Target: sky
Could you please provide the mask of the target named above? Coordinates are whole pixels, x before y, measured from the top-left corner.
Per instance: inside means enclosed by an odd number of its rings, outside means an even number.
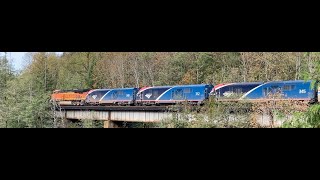
[[[24,57],[27,52],[7,52],[7,55],[8,59],[11,59],[11,62],[13,66],[14,70],[22,70],[24,63]],[[0,52],[0,56],[3,56],[4,54],[4,52]],[[55,53],[62,54],[62,52],[61,52],[57,52]]]

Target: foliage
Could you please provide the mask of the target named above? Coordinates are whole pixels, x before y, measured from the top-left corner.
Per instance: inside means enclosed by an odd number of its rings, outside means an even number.
[[[317,104],[312,106],[305,112],[296,113],[293,119],[284,123],[283,126],[283,127],[290,128],[319,128],[320,126],[320,105]]]
[[[0,127],[53,127],[53,118],[50,109],[49,98],[53,90],[58,89],[110,88],[123,87],[136,87],[164,85],[210,83],[217,84],[221,83],[251,81],[261,81],[306,79],[320,80],[320,53],[316,52],[66,52],[61,56],[48,52],[28,53],[29,62],[20,74],[14,72],[10,60],[5,56],[0,56],[0,93]],[[226,119],[226,111],[233,111],[237,114],[246,115],[240,111],[249,108],[249,104],[238,104],[234,106],[224,103],[211,102],[201,110],[209,117],[201,117],[197,113],[190,116],[176,116],[166,125],[162,124],[158,126],[179,127],[253,127],[248,117],[240,123]],[[288,122],[284,127],[318,127],[318,106],[312,106],[306,113],[300,112],[295,114],[297,120]],[[80,127],[101,127],[101,125],[96,125],[86,122]],[[290,109],[290,106],[283,105],[284,109]],[[150,125],[142,125],[146,128]]]
[[[227,128],[225,127],[232,128],[246,128],[255,127],[250,118],[250,113],[253,107],[251,103],[243,102],[244,103],[238,102],[235,107],[235,102],[228,103],[224,102],[217,102],[212,100],[200,107],[194,106],[190,108],[190,106],[184,106],[181,108],[182,110],[174,114],[172,118],[169,118],[164,120],[158,124],[155,125],[155,127],[166,128]]]

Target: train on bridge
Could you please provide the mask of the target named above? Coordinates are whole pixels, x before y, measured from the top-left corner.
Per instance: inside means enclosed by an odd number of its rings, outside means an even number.
[[[255,101],[264,102],[272,100],[273,101],[300,101],[312,104],[318,102],[318,83],[311,81],[296,80],[294,81],[281,81],[259,82],[228,83],[215,85],[207,84],[184,85],[170,86],[160,86],[137,88],[92,89],[78,90],[55,90],[51,96],[51,101],[59,105],[86,106],[134,106],[171,105],[185,102],[194,105],[202,105],[212,97],[218,101]]]

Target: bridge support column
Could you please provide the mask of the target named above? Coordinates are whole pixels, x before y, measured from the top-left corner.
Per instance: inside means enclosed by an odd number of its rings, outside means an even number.
[[[118,128],[118,127],[113,121],[107,120],[108,121],[104,121],[104,128]]]

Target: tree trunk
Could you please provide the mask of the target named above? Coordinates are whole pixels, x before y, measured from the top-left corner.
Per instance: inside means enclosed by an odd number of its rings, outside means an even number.
[[[134,69],[134,75],[136,82],[136,87],[139,87],[140,86],[139,81],[139,75],[138,71],[139,73],[138,69],[139,69],[138,63],[138,59],[136,58],[134,58],[134,66],[133,71]]]
[[[301,64],[301,52],[299,52],[296,60],[296,73],[295,78],[296,80],[300,79]]]
[[[247,80],[247,57],[246,53],[241,53],[241,60],[243,68],[242,72],[243,76],[243,81],[246,82]]]

